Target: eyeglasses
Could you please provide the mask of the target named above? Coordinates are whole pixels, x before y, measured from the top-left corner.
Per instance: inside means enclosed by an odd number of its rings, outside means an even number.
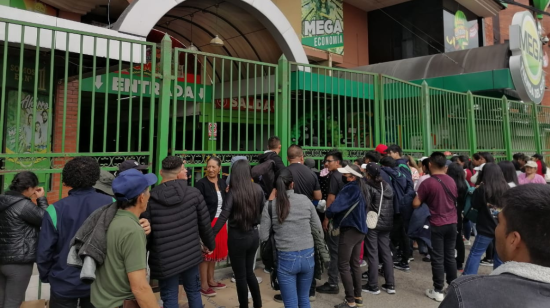
[[[325,163],[330,163],[335,161],[337,160],[325,160]]]

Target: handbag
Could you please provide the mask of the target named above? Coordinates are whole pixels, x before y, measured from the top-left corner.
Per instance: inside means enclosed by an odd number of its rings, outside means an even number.
[[[367,214],[366,222],[368,229],[375,229],[377,225],[378,220],[381,209],[384,191],[383,184],[381,181],[381,186],[380,203],[378,211],[378,213],[375,211],[369,211]]]
[[[266,269],[270,271],[270,281],[271,285],[274,290],[280,290],[277,278],[277,252],[275,240],[274,235],[273,224],[272,222],[270,228],[269,235],[269,239],[261,243],[260,248],[260,252],[261,258],[264,264]],[[272,211],[272,206],[273,202],[271,199],[268,203],[268,210],[271,223],[273,216]]]
[[[331,236],[335,237],[340,235],[340,227],[336,228],[335,229],[334,224],[332,218],[329,222],[328,231]],[[341,222],[352,212],[354,208],[358,205],[359,201],[358,201],[351,207],[342,219]]]

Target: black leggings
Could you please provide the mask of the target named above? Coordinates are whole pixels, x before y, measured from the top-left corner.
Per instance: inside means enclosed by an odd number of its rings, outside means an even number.
[[[228,253],[233,271],[235,276],[239,306],[241,308],[248,308],[248,290],[250,290],[253,300],[253,304],[255,308],[262,307],[261,295],[258,282],[254,273],[253,268],[255,261],[255,255],[259,245],[259,233],[257,227],[247,232],[234,228],[229,228],[228,235]]]

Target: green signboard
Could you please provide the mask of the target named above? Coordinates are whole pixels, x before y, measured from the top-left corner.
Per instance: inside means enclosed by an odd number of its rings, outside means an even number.
[[[153,93],[157,98],[160,94],[160,84],[158,80],[152,81],[151,77],[142,77],[131,76],[127,74],[110,73],[106,75],[99,75],[94,78],[90,77],[82,80],[81,87],[82,91],[91,92],[94,88],[96,93],[101,93],[120,94],[123,96],[136,96],[151,97]],[[204,85],[187,82],[177,81],[175,92],[173,85],[170,87],[172,98],[175,94],[178,100],[183,100],[197,102],[203,102],[207,103],[212,101],[212,87],[208,85]]]
[[[304,45],[342,55],[344,54],[344,39],[343,30],[344,26],[343,11],[343,0],[301,0],[302,8],[302,44]]]
[[[20,58],[16,56],[12,56],[11,52],[7,59],[6,66],[4,69],[2,59],[0,58],[0,72],[7,71],[6,72],[6,79],[5,81],[6,87],[18,89],[21,80],[21,89],[33,92],[35,84],[35,78],[38,78],[37,87],[37,91],[44,92],[48,90],[49,84],[49,68],[44,61],[39,61],[38,71],[36,71],[35,59],[30,57],[24,57],[22,69],[20,67]],[[3,82],[2,78],[4,76],[0,73],[0,88]],[[4,55],[0,52],[0,57]]]

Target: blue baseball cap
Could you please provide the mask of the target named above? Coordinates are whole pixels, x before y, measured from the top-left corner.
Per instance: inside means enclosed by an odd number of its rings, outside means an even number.
[[[142,174],[142,172],[135,169],[130,169],[120,173],[112,182],[112,189],[114,193],[115,198],[119,201],[128,201],[133,199],[137,197],[148,187],[156,183],[158,179],[156,175],[151,173],[147,174]]]

